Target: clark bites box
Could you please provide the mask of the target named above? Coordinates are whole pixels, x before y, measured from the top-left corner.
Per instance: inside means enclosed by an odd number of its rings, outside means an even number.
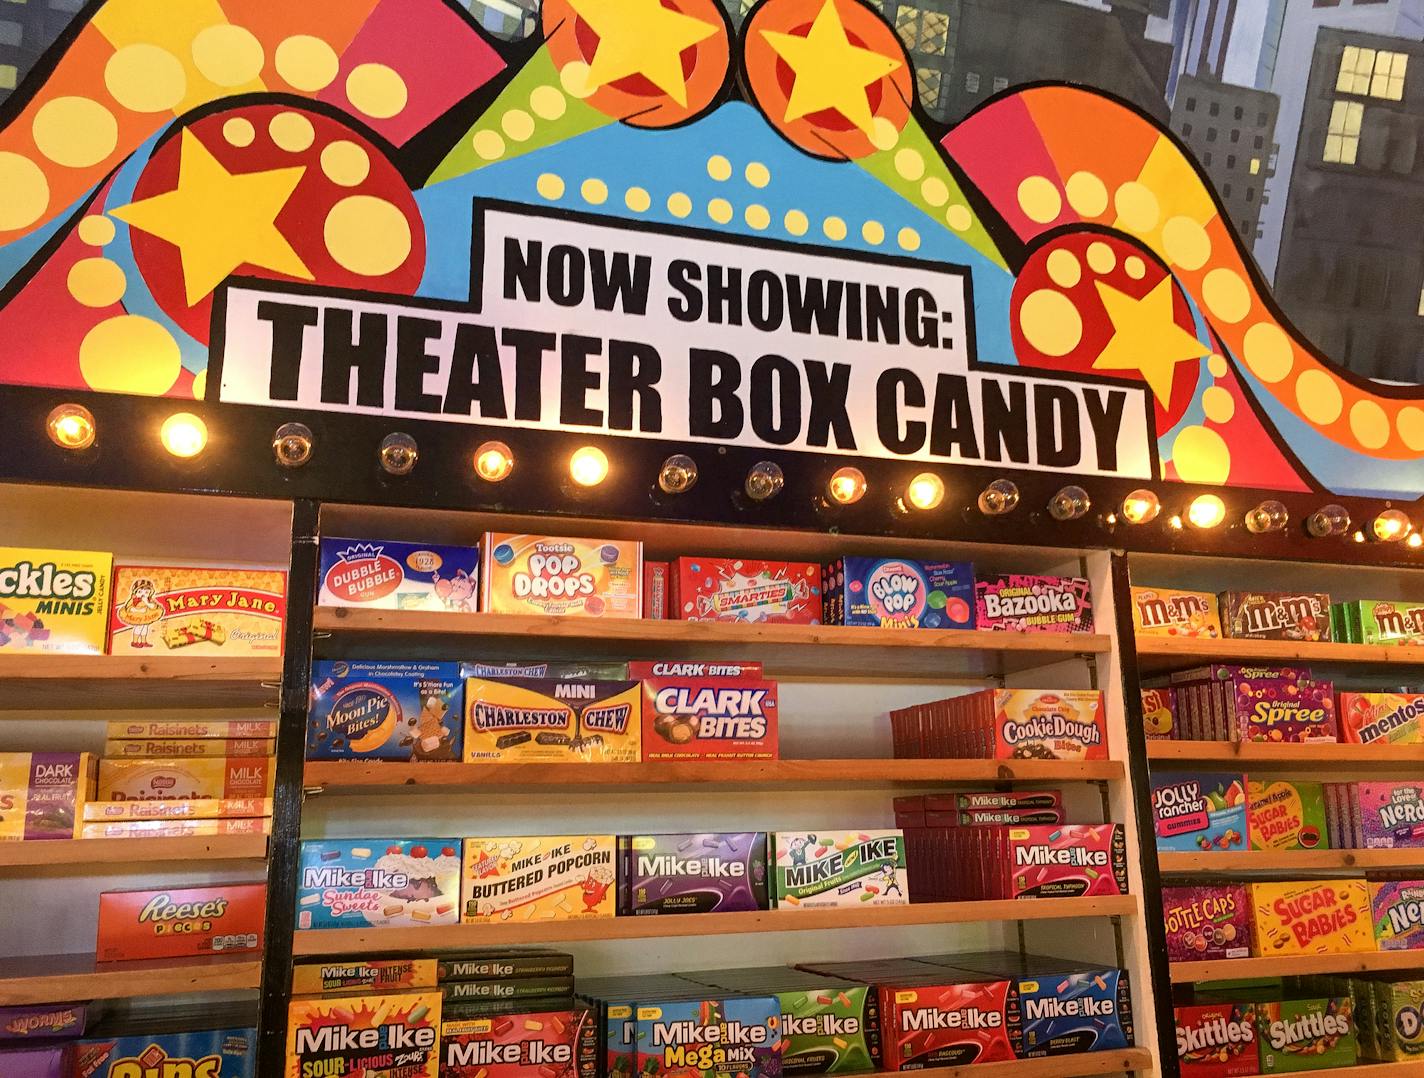
[[[774,881],[776,906],[792,909],[807,909],[904,905],[909,903],[903,833],[897,830],[862,831],[778,832],[771,836],[775,856]]]
[[[110,553],[0,547],[0,653],[51,652],[102,654],[105,650],[112,560]]]
[[[319,1076],[399,1076],[403,1078],[438,1078],[442,997],[437,990],[292,999],[289,1006],[285,1078],[315,1078]]]
[[[482,542],[481,587],[481,610],[494,613],[543,614],[583,617],[641,618],[642,614],[642,543],[634,541],[579,539],[488,532]]]
[[[262,949],[266,893],[266,884],[257,883],[160,890],[103,892],[99,897],[96,959],[100,961],[198,956],[256,952]]]
[[[616,847],[613,835],[467,837],[464,841],[462,920],[466,923],[566,920],[615,916],[616,908]]]
[[[459,839],[416,838],[395,840],[385,839],[308,841],[301,843],[297,900],[297,927],[302,930],[316,928],[416,926],[458,924],[461,871],[461,843]]]
[[[458,761],[462,757],[464,684],[457,663],[318,660],[312,663],[311,703],[307,723],[306,759],[313,760],[397,760],[405,762]]]
[[[1263,957],[1374,951],[1375,945],[1367,884],[1362,878],[1316,881],[1257,882],[1247,885],[1253,912],[1256,954]]]
[[[96,760],[90,753],[0,753],[0,842],[47,839],[71,839],[78,836],[80,821],[95,790]]]
[[[413,610],[473,612],[477,606],[480,548],[422,544],[386,540],[368,541],[339,538],[322,538],[320,548],[320,590],[317,605]]]
[[[281,653],[286,604],[286,572],[249,569],[131,566],[114,568],[113,603],[109,625],[109,649],[112,654],[142,653],[147,648],[163,653],[275,656]]]
[[[649,675],[642,678],[642,760],[702,759],[778,759],[778,683],[757,677],[683,676],[672,672],[684,663],[652,663]]]
[[[71,1068],[64,1073],[73,1078],[197,1078],[257,1078],[257,1034],[254,1028],[230,1028],[178,1033],[157,1033],[103,1038],[90,1037],[73,1044]],[[4,1059],[0,1057],[0,1073],[9,1078],[9,1072],[3,1070]]]
[[[469,678],[465,690],[465,762],[635,763],[641,760],[642,686],[637,680],[600,681],[583,680]]]
[[[1131,587],[1131,600],[1134,629],[1137,635],[1211,639],[1220,638],[1222,634],[1217,595],[1210,593],[1154,587]]]

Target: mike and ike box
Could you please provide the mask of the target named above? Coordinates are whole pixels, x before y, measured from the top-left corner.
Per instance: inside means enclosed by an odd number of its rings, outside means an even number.
[[[262,948],[267,885],[262,882],[160,890],[117,891],[100,893],[96,957],[98,961],[152,959],[260,952]]]
[[[334,993],[349,994],[356,991],[389,991],[409,989],[434,989],[437,984],[437,960],[432,957],[393,957],[334,961],[315,961],[294,965],[292,977],[292,994],[296,996],[330,994]]]
[[[108,601],[112,569],[112,554],[102,552],[0,547],[0,653],[104,653],[107,635]]]
[[[463,843],[462,906],[464,923],[517,922],[612,917],[616,914],[616,844],[614,835],[576,835],[564,836],[467,837]]]
[[[599,681],[585,680],[471,678],[466,681],[465,706],[466,713],[464,762],[635,763],[641,760],[643,688],[638,680]]]
[[[1256,953],[1263,957],[1344,953],[1374,951],[1376,947],[1368,888],[1364,879],[1334,879],[1316,881],[1254,882],[1248,885],[1248,895],[1253,914]]]
[[[154,648],[158,654],[275,656],[281,653],[286,607],[286,572],[240,568],[206,568],[129,565],[114,568],[113,602],[108,625],[110,654],[139,654]]]
[[[317,1078],[321,1076],[398,1076],[402,1078],[438,1078],[442,1000],[439,990],[400,992],[380,992],[294,999],[289,1004],[285,1077],[290,1078]]]
[[[487,613],[544,614],[579,617],[641,618],[642,614],[642,543],[635,541],[602,540],[487,532],[482,543],[481,584],[481,609]]]

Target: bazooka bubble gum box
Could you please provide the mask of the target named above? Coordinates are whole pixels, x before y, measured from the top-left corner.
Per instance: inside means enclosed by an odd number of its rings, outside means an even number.
[[[402,1078],[438,1078],[442,998],[438,991],[416,991],[408,992],[359,994],[293,999],[289,1006],[285,1078],[314,1078],[318,1076],[398,1076]]]
[[[463,749],[463,712],[464,686],[455,663],[318,660],[312,663],[311,705],[308,713],[306,758],[310,760],[396,760],[408,762],[460,761]]]
[[[702,1078],[778,1078],[782,1072],[782,1049],[781,1010],[778,999],[769,995],[716,997],[709,991],[706,998],[640,1002],[635,1008],[634,1073],[645,1078],[663,1074]]]
[[[1178,1066],[1182,1078],[1237,1078],[1257,1075],[1259,1065],[1256,1035],[1256,1004],[1251,1002],[1221,1002],[1175,1007],[1174,1011]]]
[[[1370,899],[1376,944],[1380,951],[1424,949],[1424,880],[1370,881]]]
[[[934,562],[849,556],[826,565],[822,572],[823,621],[828,624],[911,629],[973,629],[975,604],[973,565],[968,563]]]
[[[72,1070],[66,1072],[76,1078],[147,1078],[151,1076],[189,1076],[207,1078],[257,1078],[257,1035],[253,1028],[231,1028],[219,1030],[175,1033],[154,1033],[141,1035],[83,1039],[73,1046]]]
[[[748,623],[817,624],[822,620],[821,569],[815,563],[774,561],[736,558],[680,557],[672,562],[670,614],[675,619],[699,621],[728,621]]]
[[[477,607],[480,549],[476,546],[452,546],[410,543],[390,540],[367,541],[343,538],[322,538],[320,546],[320,590],[317,605],[416,610],[473,612]]]
[[[805,909],[904,905],[909,903],[903,832],[896,830],[862,831],[778,832],[771,837],[775,850],[775,905],[791,909]]]
[[[646,915],[763,910],[771,908],[768,875],[768,837],[765,832],[739,833],[651,834],[618,836],[618,915]]]
[[[642,543],[634,541],[580,539],[488,532],[482,542],[481,587],[481,609],[491,613],[544,614],[583,617],[641,618],[642,614]]]
[[[112,558],[109,553],[0,547],[0,652],[53,652],[101,654],[105,651]]]
[[[616,911],[616,849],[613,835],[478,837],[465,839],[462,900],[462,920],[467,923],[565,920],[614,916]]]
[[[416,838],[394,840],[384,839],[304,841],[301,845],[297,904],[299,929],[458,924],[461,875],[461,843],[458,839]]]
[[[642,686],[637,680],[600,681],[584,680],[470,678],[466,681],[465,702],[466,720],[464,762],[636,763],[641,760]]]
[[[1362,879],[1336,879],[1316,881],[1254,882],[1247,885],[1254,918],[1255,952],[1262,957],[1314,954],[1346,953],[1375,950],[1367,883]]]
[[[1212,639],[1220,638],[1222,634],[1217,595],[1210,593],[1154,587],[1131,587],[1131,600],[1134,629],[1138,635]]]
[[[1241,958],[1249,956],[1251,939],[1251,913],[1244,885],[1237,883],[1226,884],[1162,887],[1162,903],[1169,961],[1190,961]]]
[[[976,580],[976,627],[982,630],[1039,631],[1068,633],[1093,631],[1093,615],[1090,582],[1086,579],[1035,575],[1009,574]]]
[[[1249,830],[1246,775],[1237,773],[1205,773],[1171,772],[1152,776],[1152,800],[1158,850],[1202,852],[1248,848]]]

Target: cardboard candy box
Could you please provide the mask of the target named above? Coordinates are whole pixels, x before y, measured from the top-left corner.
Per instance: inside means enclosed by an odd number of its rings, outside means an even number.
[[[1141,690],[1141,703],[1145,736],[1150,739],[1175,739],[1178,735],[1178,727],[1175,716],[1176,708],[1176,690],[1169,686]]]
[[[89,1078],[146,1078],[150,1075],[202,1075],[206,1078],[257,1078],[257,1032],[251,1028],[230,1028],[216,1030],[174,1033],[153,1033],[106,1038],[90,1038],[79,1041],[72,1048],[72,1070],[65,1074]]]
[[[464,762],[636,763],[641,760],[642,686],[637,680],[595,681],[469,678],[466,683],[465,702],[466,720]]]
[[[593,1021],[587,1012],[563,1009],[555,1011],[526,1011],[512,1015],[472,1018],[446,1018],[442,1021],[440,1043],[442,1078],[527,1078],[532,1075],[557,1075],[572,1076],[580,1073],[580,1053],[585,1026]]]
[[[41,652],[103,654],[106,645],[112,555],[100,552],[0,547],[0,653]]]
[[[756,677],[686,676],[651,671],[642,678],[642,759],[647,760],[696,759],[775,759],[779,756],[777,683]],[[653,663],[652,668],[674,668],[679,664]]]
[[[477,607],[480,554],[478,546],[454,546],[410,543],[391,540],[369,541],[334,537],[321,539],[319,575],[321,582],[317,605],[438,611],[473,612]]]
[[[176,889],[104,892],[99,897],[97,957],[99,961],[217,955],[258,952],[262,949],[267,885],[255,883]]]
[[[1162,891],[1163,916],[1166,929],[1168,958],[1171,962],[1242,958],[1250,955],[1252,919],[1245,886],[1238,883],[1166,887]]]
[[[1362,782],[1354,784],[1350,799],[1350,809],[1357,842],[1362,848],[1424,848],[1424,782],[1387,781],[1383,782]]]
[[[680,557],[671,562],[670,615],[676,619],[698,621],[727,621],[747,623],[818,624],[822,620],[821,568],[813,563],[732,558]]]
[[[906,905],[909,901],[903,833],[893,830],[863,831],[778,832],[771,837],[775,853],[775,904],[781,908],[796,909]]]
[[[1016,574],[1009,574],[976,580],[976,627],[983,630],[1070,632],[1093,632],[1093,615],[1090,583],[1087,579]]]
[[[96,776],[96,760],[90,753],[0,753],[0,842],[48,839],[69,839],[77,837],[86,804],[94,795]]]
[[[1424,694],[1373,692],[1340,692],[1339,697],[1339,722],[1342,741],[1358,744],[1424,744],[1424,727],[1420,724],[1424,715]]]
[[[544,614],[583,617],[641,618],[642,614],[642,543],[634,541],[580,539],[489,532],[482,541],[481,586],[481,609],[491,613]]]
[[[973,629],[975,607],[973,564],[953,562],[934,562],[849,556],[826,565],[822,572],[823,621],[828,624],[914,629]]]
[[[461,843],[459,839],[417,838],[396,840],[383,839],[306,841],[301,844],[297,901],[298,929],[441,925],[458,923],[461,876]]]
[[[1329,594],[1320,593],[1225,591],[1219,597],[1222,626],[1228,637],[1306,641],[1331,641],[1331,606]]]
[[[721,1078],[737,1074],[746,1078],[774,1078],[781,1074],[781,1008],[776,997],[768,995],[719,997],[709,991],[704,998],[642,1001],[635,1009],[634,1073],[645,1078],[665,1074],[701,1078]]]
[[[285,1078],[305,1078],[317,1074],[348,1075],[400,1074],[401,1078],[438,1078],[442,1000],[439,992],[429,990],[292,999],[289,1008]]]
[[[1330,848],[1330,839],[1327,824],[1323,787],[1320,783],[1279,780],[1257,781],[1248,781],[1250,848],[1254,850],[1286,850]]]
[[[1370,644],[1424,644],[1424,603],[1377,600],[1360,600],[1333,605],[1332,610],[1337,623],[1345,632],[1338,638],[1351,642]]]
[[[1000,897],[1021,898],[1082,897],[1128,894],[1125,842],[1121,826],[1114,823],[1097,825],[1062,824],[1001,828],[969,828],[968,831],[1001,832],[1006,840],[1001,855],[989,864],[990,876],[999,877]]]
[[[1085,968],[1079,964],[1049,959],[1035,961],[1031,955],[1027,959],[1027,975],[1010,982],[1018,998],[1022,1018],[1014,1053],[1021,1058],[1069,1055],[1090,1051],[1104,1051],[1130,1047],[1133,1042],[1132,1006],[1127,972],[1111,968]]]
[[[1380,951],[1424,949],[1424,880],[1371,881],[1369,885],[1372,916],[1377,947]]]
[[[1246,776],[1239,773],[1212,773],[1167,772],[1154,774],[1151,781],[1156,838],[1158,850],[1202,852],[1248,848],[1249,832]]]
[[[0,1006],[0,1043],[19,1041],[45,1041],[52,1038],[75,1038],[84,1033],[88,1015],[88,1005],[84,1003],[57,1003],[8,1006]],[[0,1076],[6,1073],[0,1065]]]
[[[1134,630],[1137,635],[1213,639],[1221,637],[1222,633],[1217,595],[1210,593],[1155,587],[1132,587],[1130,591]]]
[[[1323,881],[1252,882],[1247,887],[1253,915],[1256,954],[1264,957],[1373,951],[1375,946],[1367,883],[1362,879],[1336,879]]]
[[[1010,980],[945,969],[940,975],[928,973],[880,986],[885,1067],[892,1070],[913,1070],[936,1067],[1014,1060],[1012,1027],[1018,1010]]]
[[[1345,996],[1329,998],[1263,1001],[1256,1003],[1260,1070],[1263,1075],[1351,1067],[1358,1061],[1358,1043],[1351,999]]]
[[[35,1045],[0,1046],[0,1074],[7,1078],[71,1078],[72,1068],[73,1046],[69,1044]]]
[[[410,662],[317,660],[312,663],[311,703],[307,724],[306,758],[310,760],[397,760],[405,762],[456,761],[462,758],[464,685],[455,662]]]
[[[212,758],[104,759],[99,763],[97,799],[101,801],[270,798],[273,794],[275,775],[275,759],[260,757]]]
[[[437,987],[437,960],[429,957],[401,957],[343,961],[299,962],[293,968],[292,994],[296,996],[338,993],[351,994],[359,991],[384,992]]]
[[[650,834],[618,836],[618,915],[659,915],[770,909],[768,870],[768,836],[765,832],[745,833]]]
[[[286,572],[239,568],[199,568],[120,565],[114,568],[113,603],[109,620],[109,651],[113,654],[143,653],[145,649],[196,655],[249,655],[272,656],[281,654],[286,605]]]
[[[464,923],[560,920],[615,916],[616,908],[616,849],[613,835],[474,837],[465,839],[462,896],[462,919]]]
[[[1251,1002],[1214,1002],[1174,1007],[1178,1064],[1181,1078],[1237,1078],[1259,1074],[1259,1056],[1257,1042],[1256,1004]]]
[[[1333,685],[1330,681],[1238,678],[1229,683],[1227,700],[1234,716],[1234,740],[1257,742],[1293,743],[1332,742],[1338,740]]]
[[[1095,690],[1062,690],[1002,689],[992,690],[995,710],[995,759],[1014,759],[1098,760],[1108,758],[1106,722],[1102,693]]]

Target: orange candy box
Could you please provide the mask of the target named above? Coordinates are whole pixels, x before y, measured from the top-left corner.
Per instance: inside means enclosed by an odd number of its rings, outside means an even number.
[[[100,894],[96,956],[99,961],[165,958],[260,952],[263,944],[266,886],[262,882],[173,889],[107,892]]]

